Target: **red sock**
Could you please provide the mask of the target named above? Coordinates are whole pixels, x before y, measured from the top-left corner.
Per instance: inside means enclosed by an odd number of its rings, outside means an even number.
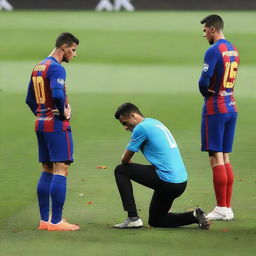
[[[227,183],[228,181],[227,176],[226,169],[224,165],[219,165],[212,168],[213,172],[213,181],[215,193],[217,204],[217,206],[224,207],[226,207],[226,197]]]
[[[234,176],[231,164],[230,163],[226,163],[228,164],[225,164],[226,172],[228,181],[227,182],[226,199],[226,205],[227,207],[231,207],[232,188],[234,180]]]

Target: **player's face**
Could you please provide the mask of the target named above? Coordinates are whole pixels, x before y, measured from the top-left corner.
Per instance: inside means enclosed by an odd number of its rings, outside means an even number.
[[[132,132],[135,127],[138,123],[137,120],[133,114],[128,114],[130,115],[120,115],[119,120],[120,122],[123,126],[125,130],[130,131]]]
[[[214,42],[214,39],[213,34],[212,27],[206,27],[204,24],[203,29],[203,33],[204,39],[205,37],[211,46]]]
[[[78,45],[74,43],[71,46],[65,45],[63,49],[64,49],[63,62],[67,62],[67,63],[72,59],[75,57],[76,57],[76,52]]]

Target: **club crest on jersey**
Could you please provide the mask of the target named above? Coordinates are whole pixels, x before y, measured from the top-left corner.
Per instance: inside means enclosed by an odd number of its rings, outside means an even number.
[[[57,82],[62,85],[66,84],[65,83],[65,81],[64,80],[59,78],[58,80],[57,78]]]
[[[203,67],[203,71],[206,72],[208,71],[209,67],[209,65],[205,63],[204,63]]]

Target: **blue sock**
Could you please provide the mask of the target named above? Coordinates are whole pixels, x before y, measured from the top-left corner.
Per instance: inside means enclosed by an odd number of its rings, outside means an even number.
[[[41,176],[38,182],[37,189],[38,202],[40,211],[41,219],[45,221],[48,221],[49,217],[49,203],[50,189],[53,176],[53,174],[46,172],[42,172]]]
[[[52,219],[51,221],[54,225],[62,220],[62,214],[63,206],[65,201],[66,195],[66,177],[61,175],[54,175],[51,186],[50,191],[52,202]]]

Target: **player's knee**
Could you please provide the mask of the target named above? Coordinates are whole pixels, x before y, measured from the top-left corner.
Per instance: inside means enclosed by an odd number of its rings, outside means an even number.
[[[216,152],[210,151],[209,154],[210,163],[212,167],[214,167],[218,165],[222,165],[224,164],[223,153],[221,152]]]
[[[120,164],[116,166],[115,171],[114,170],[115,175],[122,174],[124,170],[124,166],[121,164]]]
[[[53,163],[49,162],[44,162],[46,163],[42,163],[42,171],[45,172],[53,173]]]
[[[54,174],[57,175],[62,175],[67,177],[68,175],[68,171],[69,165],[63,162],[56,162],[56,164],[55,162],[53,166],[54,168]]]
[[[158,227],[159,226],[158,221],[156,218],[150,217],[149,216],[148,224],[152,227]]]

